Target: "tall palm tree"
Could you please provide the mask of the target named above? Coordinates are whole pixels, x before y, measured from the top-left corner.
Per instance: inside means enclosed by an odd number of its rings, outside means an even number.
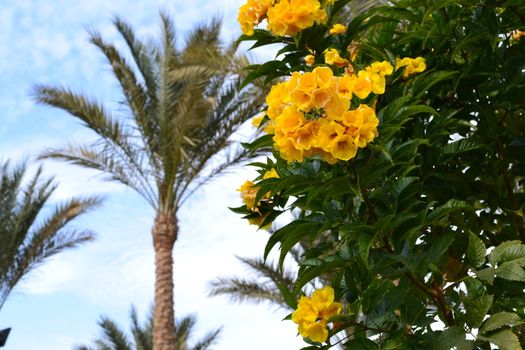
[[[227,168],[246,159],[248,153],[239,149],[231,150],[229,139],[241,124],[258,112],[265,99],[261,90],[250,86],[239,92],[243,76],[232,71],[246,64],[247,60],[236,55],[236,45],[224,47],[219,39],[221,22],[215,18],[208,24],[198,26],[189,33],[181,50],[177,44],[173,21],[167,14],[161,13],[162,39],[159,43],[151,42],[147,44],[136,37],[131,27],[118,17],[113,21],[129,50],[129,60],[111,44],[107,43],[97,32],[90,32],[90,41],[101,50],[110,65],[123,93],[125,111],[118,110],[118,115],[112,114],[98,102],[65,88],[38,86],[33,90],[36,101],[64,110],[81,121],[84,125],[98,134],[98,141],[89,145],[70,144],[58,149],[46,150],[41,158],[51,158],[102,171],[109,179],[126,185],[138,192],[156,211],[152,234],[155,258],[154,350],[172,350],[175,342],[173,290],[173,247],[178,235],[177,212],[186,199],[199,187]]]
[[[53,210],[47,215],[43,214],[47,204],[56,187],[52,179],[43,179],[40,167],[32,177],[23,181],[27,167],[25,163],[13,166],[8,161],[0,162],[0,309],[15,286],[29,272],[48,258],[66,249],[75,247],[82,243],[92,240],[95,236],[90,231],[76,229],[69,224],[88,211],[100,205],[102,200],[98,197],[82,198],[74,198],[55,206]]]
[[[98,323],[103,332],[103,337],[95,341],[94,347],[90,347],[82,345],[75,348],[75,350],[153,350],[153,318],[151,315],[142,326],[139,323],[136,311],[133,307],[130,314],[131,322],[131,327],[132,341],[130,338],[116,323],[107,317],[103,317]],[[217,342],[221,329],[210,332],[203,338],[190,345],[190,341],[193,337],[193,329],[196,323],[196,318],[193,316],[186,316],[176,321],[175,350],[206,350]]]

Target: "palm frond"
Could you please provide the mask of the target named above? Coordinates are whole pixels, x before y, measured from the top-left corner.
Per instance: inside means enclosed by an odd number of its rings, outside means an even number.
[[[115,322],[106,317],[102,318],[98,325],[102,328],[103,333],[101,338],[94,341],[95,350],[153,350],[153,344],[152,330],[153,324],[152,309],[150,315],[142,326],[140,325],[136,311],[133,306],[130,313],[131,323],[131,332],[133,337],[133,341],[129,340],[125,332],[121,330]],[[190,345],[193,338],[193,331],[197,321],[195,316],[190,315],[176,320],[176,337],[175,350],[206,350],[216,342],[222,329],[218,329],[208,333],[201,339],[195,342],[194,346]],[[91,350],[88,346],[81,345],[76,347],[76,350]]]
[[[119,328],[118,325],[108,318],[104,317],[99,321],[99,325],[102,329],[104,334],[104,339],[102,342],[108,346],[108,349],[115,350],[132,350],[132,345],[128,339],[124,331]]]
[[[223,295],[228,297],[234,302],[238,302],[240,303],[248,301],[256,304],[266,302],[277,305],[284,308],[288,308],[281,294],[275,285],[265,284],[255,280],[244,279],[232,277],[220,277],[209,283],[209,296],[219,296]]]
[[[136,38],[134,31],[131,26],[119,17],[115,17],[113,21],[114,25],[125,41],[137,67],[144,81],[149,100],[148,111],[150,114],[154,114],[157,104],[155,91],[157,91],[158,83],[157,79],[158,73],[157,69],[152,58],[152,55],[154,50],[143,43],[143,42]]]
[[[202,23],[197,25],[186,35],[185,46],[185,51],[191,51],[195,48],[200,48],[204,47],[207,48],[211,47],[220,48],[222,45],[220,37],[221,30],[222,24],[222,19],[218,16],[214,16],[206,23]]]
[[[107,112],[103,106],[94,100],[90,100],[84,96],[75,93],[67,88],[51,87],[40,85],[36,85],[32,95],[36,102],[55,107],[63,110],[82,121],[84,125],[92,130],[105,139],[107,139],[116,144],[120,144],[128,135],[119,121],[115,119]]]
[[[209,349],[212,345],[214,345],[218,342],[219,336],[222,330],[222,328],[220,328],[212,332],[207,333],[204,338],[192,347],[191,350],[205,350]]]
[[[152,334],[152,329],[151,325],[152,323],[152,319],[148,322],[142,328],[139,324],[136,310],[133,305],[130,313],[131,323],[132,321],[131,328],[131,332],[133,336],[136,347],[136,350],[152,350],[153,339]]]
[[[192,315],[188,315],[178,320],[176,330],[176,342],[175,349],[188,349],[188,343],[193,331],[193,329],[196,323],[196,318]]]
[[[69,144],[62,148],[44,150],[39,156],[39,159],[52,159],[64,161],[73,164],[97,170],[102,172],[105,180],[118,182],[135,190],[153,206],[157,205],[155,189],[151,186],[151,180],[153,176],[152,171],[147,168],[140,159],[141,155],[139,150],[130,150],[131,157],[117,157],[115,153],[110,149],[96,145],[81,145]],[[126,161],[126,159],[132,158],[133,162]],[[134,166],[134,163],[139,164]]]
[[[129,108],[141,137],[145,144],[144,150],[151,155],[157,151],[157,145],[155,136],[157,132],[158,126],[155,118],[152,118],[150,112],[148,114],[150,101],[145,87],[139,81],[133,70],[128,64],[124,58],[114,46],[105,42],[97,31],[90,31],[90,41],[102,51],[108,62],[112,67],[114,75],[120,84],[121,90],[126,99],[126,104]]]
[[[8,161],[0,165],[0,205],[1,209],[0,224],[0,309],[12,290],[25,275],[48,258],[68,248],[75,247],[94,238],[94,234],[90,231],[77,229],[70,227],[71,222],[87,212],[99,206],[102,201],[100,197],[75,198],[58,205],[45,217],[41,217],[44,208],[56,187],[51,179],[43,179],[41,167],[23,186],[21,181],[26,171],[26,163],[11,168]]]

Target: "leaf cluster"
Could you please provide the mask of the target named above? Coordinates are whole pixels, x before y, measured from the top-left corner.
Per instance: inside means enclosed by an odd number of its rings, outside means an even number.
[[[330,280],[338,298],[345,303],[345,314],[334,333],[345,330],[347,338],[339,343],[349,349],[490,349],[489,342],[503,349],[520,349],[525,345],[524,272],[525,214],[525,40],[513,40],[512,31],[524,29],[525,7],[521,1],[437,0],[400,0],[347,19],[347,32],[341,36],[327,36],[328,26],[314,26],[292,40],[284,39],[283,58],[254,68],[248,78],[265,77],[268,81],[296,70],[309,70],[301,59],[312,48],[319,54],[331,45],[344,54],[349,44],[355,44],[358,52],[355,64],[359,68],[373,61],[389,60],[394,66],[397,57],[426,57],[427,71],[404,80],[401,69],[388,80],[386,93],[376,100],[379,122],[377,138],[353,160],[330,165],[316,158],[289,164],[274,153],[274,160],[258,164],[262,173],[275,167],[281,178],[258,181],[261,195],[270,192],[276,205],[268,210],[276,215],[285,210],[300,210],[301,216],[275,232],[269,240],[265,254],[278,245],[282,262],[288,252],[303,240],[315,243],[302,255],[298,277],[290,293],[297,298],[306,283],[320,276]],[[271,34],[259,30],[253,38],[258,46],[270,43]],[[253,149],[272,145],[267,136],[249,146]],[[304,349],[327,348],[334,344],[314,344]],[[344,5],[349,1],[336,1],[334,8]],[[430,326],[437,322],[442,325],[442,331]]]

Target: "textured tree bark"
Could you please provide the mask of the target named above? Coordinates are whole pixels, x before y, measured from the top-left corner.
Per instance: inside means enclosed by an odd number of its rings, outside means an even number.
[[[177,237],[178,230],[177,219],[173,214],[163,213],[158,212],[152,232],[155,254],[155,300],[154,311],[153,334],[153,350],[175,350],[175,340],[174,302],[173,293],[174,289],[173,276],[173,247]]]

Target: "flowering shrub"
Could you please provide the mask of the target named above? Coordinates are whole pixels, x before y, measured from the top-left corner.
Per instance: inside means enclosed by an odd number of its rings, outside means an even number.
[[[349,1],[280,1],[249,1],[238,15],[244,34],[241,40],[254,42],[254,47],[282,43],[276,59],[251,67],[246,82],[262,78],[271,86],[263,116],[255,123],[267,133],[246,147],[252,150],[271,149],[273,156],[254,164],[261,175],[243,189],[244,206],[232,209],[250,220],[257,214],[257,225],[267,227],[283,212],[294,210],[299,217],[274,232],[267,243],[265,258],[275,246],[280,246],[280,264],[294,245],[307,241],[309,247],[302,256],[295,286],[291,291],[276,284],[293,312],[289,315],[310,349],[327,349],[338,344],[346,349],[488,349],[521,349],[525,344],[525,220],[525,41],[523,37],[525,4],[518,2],[459,0],[453,1],[403,0],[351,17],[345,9]],[[331,284],[307,297],[303,286],[319,278]],[[266,172],[274,169],[279,177],[265,178]],[[254,28],[266,19],[268,29]],[[251,8],[256,14],[246,20]]]

